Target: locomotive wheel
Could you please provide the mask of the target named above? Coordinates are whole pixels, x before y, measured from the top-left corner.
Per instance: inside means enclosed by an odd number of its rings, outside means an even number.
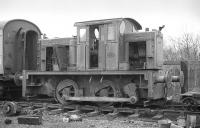
[[[55,98],[59,103],[64,104],[69,104],[72,102],[68,101],[65,101],[63,97],[65,95],[70,97],[77,96],[78,96],[78,85],[73,80],[67,79],[65,80],[64,80],[60,82],[59,83],[56,87],[55,94]]]
[[[194,98],[190,97],[187,97],[183,99],[182,102],[184,105],[185,109],[187,109],[189,111],[196,111],[198,107],[198,103],[197,102]]]
[[[104,80],[101,85],[102,85],[98,90],[97,92],[96,90],[95,96],[100,97],[118,97],[120,96],[119,93],[120,92],[118,88],[115,86],[113,82],[108,80]],[[113,102],[97,102],[96,104],[101,107],[105,107],[113,105]]]

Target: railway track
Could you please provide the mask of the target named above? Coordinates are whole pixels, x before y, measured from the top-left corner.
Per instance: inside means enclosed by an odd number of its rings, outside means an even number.
[[[50,100],[41,100],[33,101],[35,100],[32,100],[28,101],[0,101],[0,106],[5,116],[10,116],[23,114],[28,115],[36,115],[44,111],[48,112],[48,114],[53,115],[64,113],[71,114],[80,114],[86,116],[97,116],[103,113],[104,115],[105,113],[109,120],[117,117],[121,114],[125,114],[128,118],[137,117],[147,117],[145,116],[152,118],[156,117],[156,115],[164,115],[170,113],[181,115],[182,114],[186,115],[187,114],[200,114],[200,111],[191,111],[185,110],[185,106],[186,108],[188,106],[180,105],[167,105],[163,108],[158,108],[152,107],[148,108],[142,107],[120,106],[119,105],[106,107],[99,107],[94,105],[80,104],[82,105],[78,104],[63,105],[53,102]]]

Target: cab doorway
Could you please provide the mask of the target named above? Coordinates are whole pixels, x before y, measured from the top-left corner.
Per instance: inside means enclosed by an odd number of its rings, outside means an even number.
[[[89,65],[90,69],[98,68],[99,67],[98,62],[99,64],[99,59],[98,55],[99,51],[99,26],[90,26],[89,31],[89,36],[90,34],[89,39]]]
[[[25,46],[25,54],[24,63],[25,61],[24,68],[26,70],[36,70],[37,68],[37,50],[38,34],[34,31],[29,31],[25,33],[26,37],[26,42],[24,48]]]

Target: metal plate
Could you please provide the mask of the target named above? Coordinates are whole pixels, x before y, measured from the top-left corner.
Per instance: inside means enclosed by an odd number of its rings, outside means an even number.
[[[87,65],[85,65],[86,61],[86,57],[84,56],[86,56],[85,51],[86,47],[85,44],[79,44],[77,47],[77,69],[80,70],[85,70],[85,66]]]
[[[106,48],[106,70],[118,70],[118,43],[107,43]]]

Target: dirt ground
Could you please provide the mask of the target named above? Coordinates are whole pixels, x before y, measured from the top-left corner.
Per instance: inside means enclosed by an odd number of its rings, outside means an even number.
[[[110,120],[107,116],[103,114],[93,117],[82,117],[82,121],[75,121],[67,122],[63,122],[63,117],[66,117],[62,114],[52,115],[47,114],[43,114],[42,119],[42,124],[40,125],[30,125],[18,124],[17,118],[20,116],[7,117],[3,116],[2,112],[0,115],[0,128],[157,128],[158,126],[159,125],[155,122],[152,122],[142,121],[139,119],[128,119],[128,117],[122,116],[120,116],[112,120]],[[5,119],[9,119],[13,121],[12,122],[11,124],[5,124]]]

